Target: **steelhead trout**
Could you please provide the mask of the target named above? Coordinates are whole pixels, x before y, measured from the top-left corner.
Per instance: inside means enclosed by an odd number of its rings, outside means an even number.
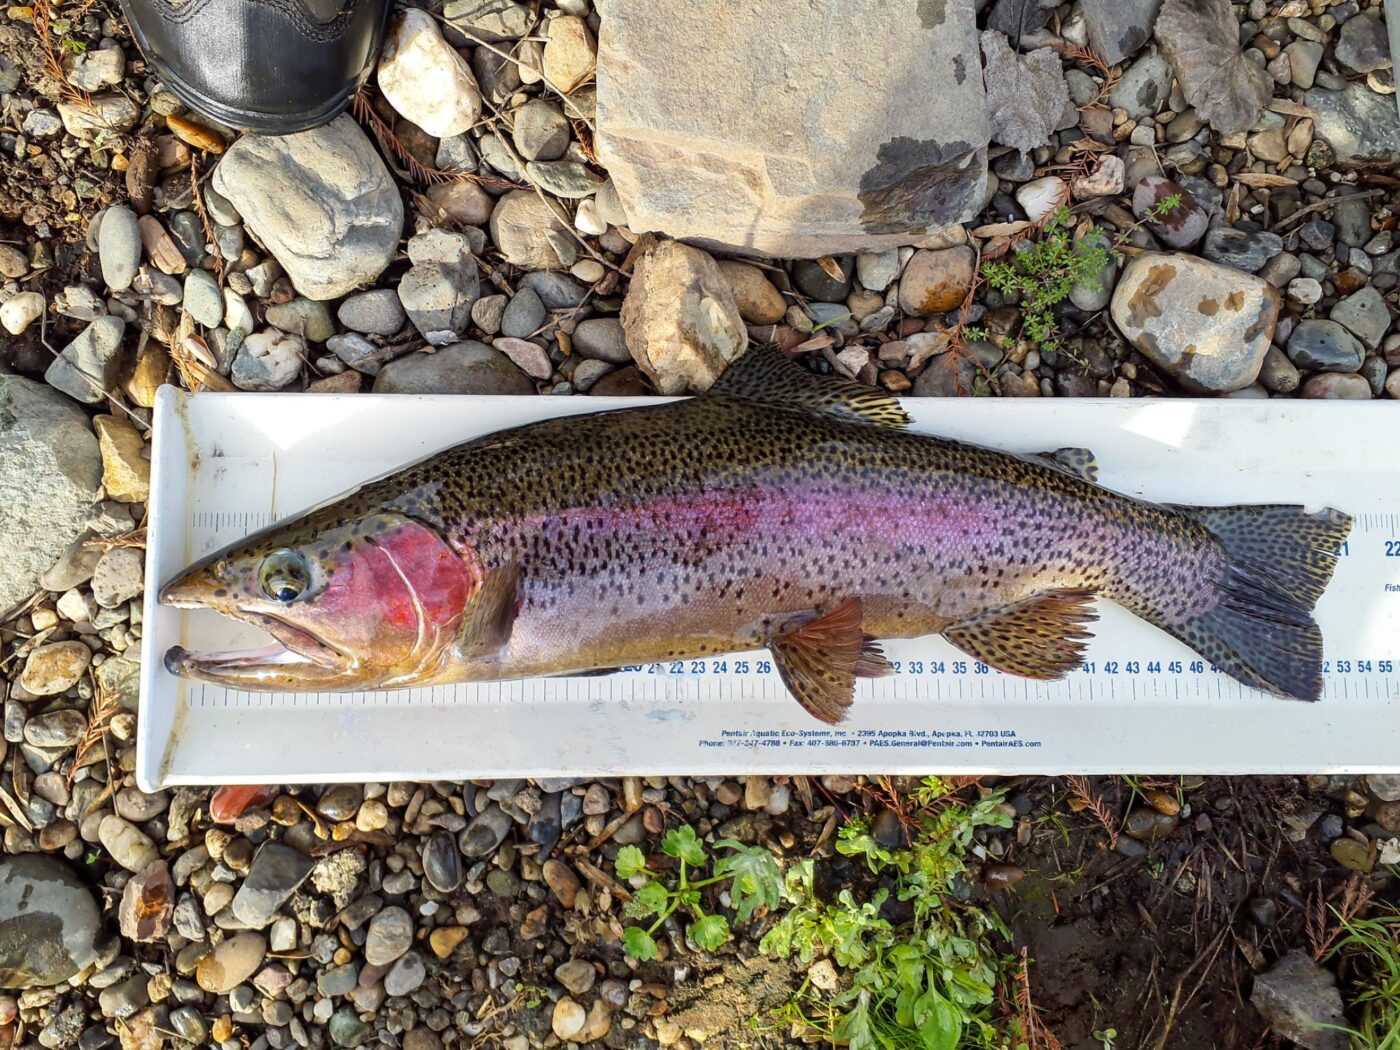
[[[733,365],[706,395],[674,403],[549,420],[489,435],[445,451],[224,549],[178,575],[160,594],[170,606],[208,608],[266,629],[276,644],[251,652],[198,653],[172,648],[165,661],[171,671],[247,690],[357,689],[591,673],[626,665],[768,648],[786,686],[809,713],[828,723],[844,718],[858,678],[889,673],[876,640],[939,634],[968,655],[1006,673],[1044,680],[1061,678],[1081,662],[1095,595],[1111,600],[1171,635],[1244,684],[1286,697],[1319,698],[1323,639],[1311,611],[1328,583],[1352,519],[1340,512],[1280,505],[1208,507],[1155,505],[1097,486],[1092,454],[1075,448],[1023,457],[913,433],[898,402],[869,387],[811,376],[773,351],[755,349]]]

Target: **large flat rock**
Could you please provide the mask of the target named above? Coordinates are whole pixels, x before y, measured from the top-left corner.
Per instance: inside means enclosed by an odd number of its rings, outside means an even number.
[[[988,132],[972,0],[812,0],[797,4],[706,5],[674,0],[602,0],[597,78],[599,155],[616,185],[632,228],[779,256],[805,256],[915,244],[975,215],[984,194]]]

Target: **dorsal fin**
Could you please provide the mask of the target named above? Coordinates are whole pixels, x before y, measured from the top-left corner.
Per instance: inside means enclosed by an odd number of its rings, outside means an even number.
[[[1097,483],[1099,470],[1095,455],[1091,450],[1079,447],[1066,447],[1049,451],[1031,454],[1024,457],[1092,483]]]
[[[905,427],[911,419],[895,399],[884,391],[848,380],[820,377],[808,372],[791,362],[773,345],[756,345],[731,365],[710,388],[709,393],[826,414],[848,420],[894,427]]]

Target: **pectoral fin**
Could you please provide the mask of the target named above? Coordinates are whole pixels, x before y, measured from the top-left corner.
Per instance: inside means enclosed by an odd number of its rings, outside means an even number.
[[[1083,627],[1097,618],[1090,604],[1094,593],[1082,590],[1048,591],[1012,605],[989,611],[949,627],[942,633],[949,642],[972,657],[1001,671],[1039,680],[1060,679],[1083,660],[1085,640],[1092,636]]]
[[[845,600],[823,615],[811,614],[792,618],[769,634],[768,645],[782,680],[804,709],[821,721],[833,724],[843,720],[852,701],[856,677],[878,677],[890,673],[891,668],[878,647],[865,636],[861,628],[862,606],[860,599],[852,597]]]
[[[460,636],[462,655],[469,657],[486,656],[499,650],[509,639],[519,605],[518,593],[519,565],[513,561],[487,571],[479,588],[469,601]]]

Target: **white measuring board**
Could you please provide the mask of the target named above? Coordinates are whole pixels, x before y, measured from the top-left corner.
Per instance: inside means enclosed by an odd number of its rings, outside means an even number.
[[[662,399],[250,394],[189,395],[165,386],[156,406],[137,777],[144,788],[187,783],[287,783],[522,775],[719,774],[754,772],[1180,772],[1385,771],[1400,768],[1400,406],[1385,402],[1211,400],[905,399],[916,429],[1021,452],[1082,445],[1097,452],[1103,485],[1149,499],[1192,504],[1295,502],[1347,510],[1357,521],[1332,584],[1318,607],[1327,656],[1325,696],[1316,704],[1286,701],[1243,687],[1164,634],[1104,601],[1084,667],[1058,683],[1035,683],[986,668],[935,637],[885,643],[897,674],[859,684],[850,719],[835,729],[812,720],[787,694],[765,652],[650,665],[603,677],[470,684],[386,692],[271,694],[244,692],[176,678],[164,670],[162,656],[170,645],[219,649],[264,644],[264,635],[213,613],[175,610],[155,604],[156,586],[205,553],[366,480],[474,436],[550,416],[635,407]]]

